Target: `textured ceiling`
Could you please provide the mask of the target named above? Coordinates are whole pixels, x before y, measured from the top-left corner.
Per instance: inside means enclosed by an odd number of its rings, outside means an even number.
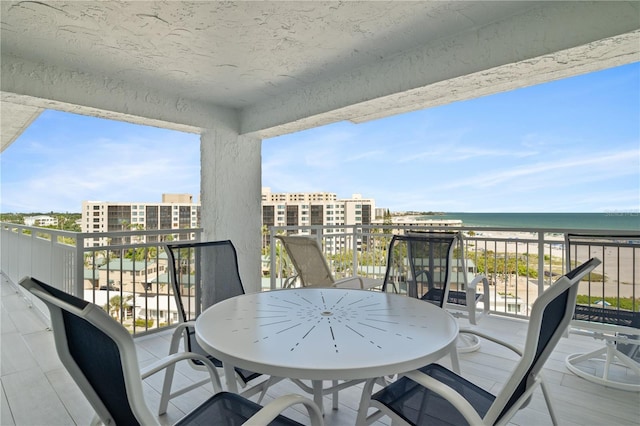
[[[583,2],[384,1],[342,2],[291,1],[287,2],[79,1],[0,1],[3,113],[10,114],[12,104],[21,103],[43,108],[65,105],[69,111],[76,106],[89,110],[127,114],[199,127],[198,112],[208,107],[219,116],[238,114],[238,126],[250,132],[302,121],[309,117],[330,114],[330,118],[319,119],[304,126],[345,118],[374,117],[429,105],[424,97],[441,98],[474,90],[492,79],[467,78],[457,87],[442,85],[445,81],[580,44],[598,38],[626,33],[638,29],[638,2],[621,2],[613,6],[583,6]],[[523,71],[514,69],[495,76],[506,82],[522,77]],[[622,49],[613,65],[630,61],[628,49]],[[441,84],[440,91],[424,89],[435,83]],[[638,43],[637,32],[626,43]],[[178,110],[172,118],[167,104]],[[580,38],[587,30],[578,26],[582,21],[590,33]],[[385,102],[373,106],[372,102],[387,97]],[[354,105],[362,105],[362,111],[353,112]],[[562,57],[555,65],[572,60]],[[155,110],[144,106],[150,104],[158,105]],[[284,128],[270,133],[293,130]],[[532,66],[527,72],[539,72]]]
[[[437,2],[354,2],[334,3],[312,2],[83,2],[8,2],[2,1],[2,52],[35,62],[43,62],[162,90],[170,90],[184,97],[237,108],[260,102],[266,98],[322,80],[326,80],[354,68],[364,67],[430,40],[482,25],[524,7],[527,3]]]

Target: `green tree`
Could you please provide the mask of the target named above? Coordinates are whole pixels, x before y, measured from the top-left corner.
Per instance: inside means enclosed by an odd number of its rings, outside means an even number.
[[[5,222],[19,224],[24,224],[24,217],[25,215],[21,213],[3,213],[1,214],[0,215],[0,221]]]
[[[383,217],[383,224],[386,225],[391,225],[393,224],[392,217],[391,213],[389,209],[387,209]],[[391,234],[392,230],[389,228],[384,228],[383,233],[387,234]]]
[[[262,241],[262,246],[261,251],[263,255],[267,255],[269,252],[269,230],[267,226],[266,225],[262,225],[261,229]]]
[[[115,295],[109,299],[109,303],[105,306],[105,310],[116,320],[124,321],[125,317],[125,307],[129,307],[131,306],[129,302],[132,300],[133,296],[129,295],[123,298],[119,295]]]
[[[132,249],[127,249],[125,253],[124,258],[138,261],[142,261],[146,259],[148,259],[148,252],[147,248],[130,248]]]
[[[494,252],[488,251],[485,256],[475,258],[471,253],[467,253],[467,258],[474,258],[478,272],[487,275],[494,275],[504,277],[515,274],[515,275],[524,276],[531,278],[537,278],[538,274],[537,267],[530,267],[529,262],[534,260],[533,258],[529,259],[525,257],[513,255],[500,256],[494,257]]]

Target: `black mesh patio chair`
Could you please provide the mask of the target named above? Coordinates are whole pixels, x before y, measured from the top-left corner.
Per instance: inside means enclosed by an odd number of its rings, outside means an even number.
[[[581,294],[589,297],[586,302],[577,304],[574,317],[570,329],[571,333],[590,336],[604,343],[602,347],[593,351],[569,354],[565,361],[567,368],[576,375],[597,384],[628,391],[640,391],[640,312],[637,306],[626,309],[616,302],[633,295],[633,288],[637,291],[640,275],[640,234],[625,233],[604,235],[590,234],[566,234],[566,241],[568,270],[580,258],[596,256],[602,259],[602,264],[593,276],[582,285]],[[631,289],[631,294],[624,294],[625,289]]]
[[[231,240],[195,242],[169,244],[165,246],[167,255],[169,279],[178,310],[179,324],[173,334],[170,346],[169,355],[181,351],[180,343],[183,342],[183,350],[204,355],[218,368],[223,368],[222,362],[209,354],[198,344],[195,334],[195,321],[201,312],[218,302],[244,294],[244,290],[239,273],[236,252]],[[236,379],[243,396],[248,397],[261,392],[258,402],[261,401],[268,387],[279,379],[271,379],[260,374],[235,367]],[[169,400],[184,393],[184,388],[171,393],[175,367],[169,367],[166,371],[159,409],[159,414],[163,414],[167,407]],[[189,362],[194,369],[203,369],[202,363],[197,359]],[[205,379],[192,385],[194,388],[205,384],[209,381]]]
[[[301,424],[279,414],[285,409],[295,404],[303,404],[309,414],[312,425],[321,426],[323,421],[319,409],[312,401],[297,395],[286,395],[275,400],[265,407],[236,394],[221,391],[220,380],[215,367],[206,357],[193,353],[185,352],[161,359],[141,371],[139,367],[135,345],[131,334],[119,323],[100,307],[54,288],[35,279],[27,277],[20,281],[20,285],[43,302],[49,309],[57,352],[62,363],[96,412],[93,424],[118,425],[160,425],[159,419],[153,415],[146,404],[143,392],[142,380],[181,360],[198,359],[207,368],[215,394],[176,423],[182,425],[200,424],[233,426],[242,424],[253,425],[277,425],[288,426]]]
[[[471,274],[467,271],[465,256],[454,256],[455,247],[460,247],[462,252],[463,242],[461,232],[411,232],[404,235],[395,235],[389,244],[387,268],[382,290],[406,294],[411,297],[416,297],[449,310],[455,317],[468,319],[470,325],[476,325],[481,316],[489,313],[490,301],[489,283],[484,275]],[[479,346],[479,339],[462,335],[457,349],[462,353],[476,350]],[[481,314],[477,310],[478,302],[484,302]],[[477,290],[481,283],[483,287],[483,293]],[[454,282],[456,287],[452,288]]]
[[[540,384],[553,423],[558,424],[552,408],[551,399],[540,375],[544,364],[569,325],[574,312],[579,281],[600,263],[599,259],[593,258],[560,278],[537,298],[532,307],[524,350],[520,351],[513,346],[491,337],[472,330],[460,331],[474,334],[509,348],[521,357],[510,377],[497,395],[493,395],[453,372],[437,364],[432,364],[405,374],[402,378],[375,393],[369,402],[363,400],[358,419],[369,423],[385,415],[391,417],[393,424],[426,425],[506,425],[514,414],[527,405],[536,386]],[[379,410],[367,417],[367,410],[370,405]],[[372,385],[362,391],[364,396],[371,392]]]

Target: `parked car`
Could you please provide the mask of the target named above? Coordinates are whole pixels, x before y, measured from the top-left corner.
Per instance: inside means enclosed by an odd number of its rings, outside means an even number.
[[[111,285],[104,285],[99,287],[99,290],[119,291],[120,290],[119,287],[118,287]]]

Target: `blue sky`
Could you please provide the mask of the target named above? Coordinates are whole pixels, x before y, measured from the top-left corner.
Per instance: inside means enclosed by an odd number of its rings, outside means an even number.
[[[262,141],[263,183],[275,192],[333,192],[348,199],[354,192],[376,200],[376,205],[396,211],[410,210],[457,212],[638,212],[640,208],[640,63],[620,67],[527,88],[359,124],[342,122]],[[46,110],[1,156],[1,212],[80,212],[82,200],[160,202],[162,193],[189,193],[199,197],[199,135],[195,135]]]

